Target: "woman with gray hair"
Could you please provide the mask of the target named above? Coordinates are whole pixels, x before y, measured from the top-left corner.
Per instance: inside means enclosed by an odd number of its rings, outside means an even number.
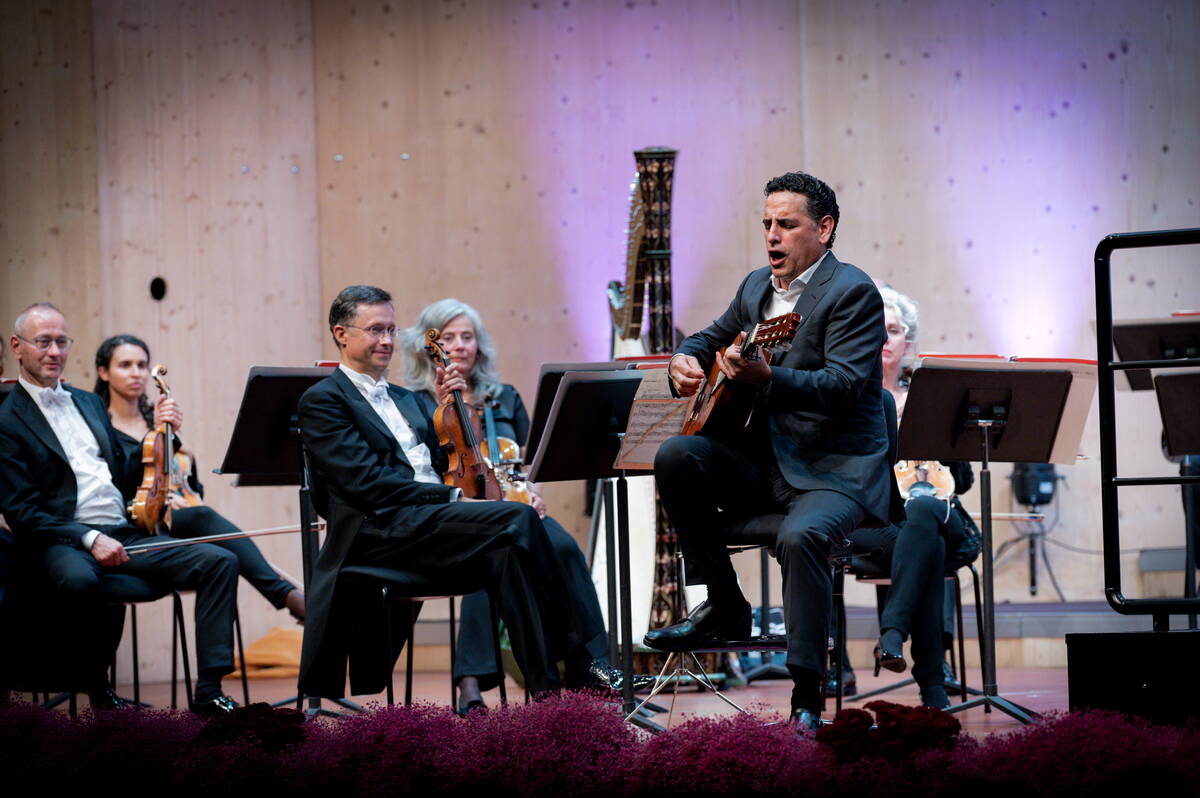
[[[501,382],[496,367],[496,350],[479,313],[467,303],[449,297],[425,307],[415,325],[403,331],[401,341],[407,355],[405,385],[421,399],[432,417],[438,406],[450,402],[453,390],[460,391],[465,404],[483,418],[485,405],[490,408],[496,437],[506,437],[524,447],[531,424],[522,398],[513,386]],[[548,514],[537,486],[528,482],[531,504],[541,517],[561,567],[575,616],[582,620],[580,640],[550,639],[546,643],[565,663],[565,684],[569,686],[621,690],[622,674],[608,663],[607,636],[588,564],[572,536]],[[502,668],[495,662],[489,626],[491,616],[486,592],[468,595],[462,600],[460,631],[453,676],[460,690],[459,709],[460,715],[484,706],[481,691],[497,686]],[[447,367],[435,367],[425,350],[427,330],[439,330],[439,341],[449,360]],[[546,630],[551,635],[567,630]],[[635,686],[644,679],[638,676]]]

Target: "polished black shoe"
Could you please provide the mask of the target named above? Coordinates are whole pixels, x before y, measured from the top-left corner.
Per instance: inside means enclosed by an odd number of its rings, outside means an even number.
[[[604,690],[619,692],[624,689],[624,672],[598,660],[593,660],[588,668],[585,686],[587,689]],[[655,676],[634,673],[632,678],[634,691],[636,691],[650,687],[655,683]]]
[[[204,701],[191,702],[190,708],[193,713],[205,717],[219,717],[232,714],[238,706],[233,699],[225,695],[218,695],[217,697]]]
[[[751,635],[751,607],[746,601],[740,599],[740,606],[732,603],[730,607],[715,606],[706,600],[698,605],[684,621],[664,628],[652,630],[645,634],[644,643],[647,647],[663,651],[684,652],[703,647],[706,643],[725,640],[747,640]]]
[[[874,651],[875,664],[874,667],[874,676],[879,676],[881,669],[897,673],[901,673],[906,670],[907,664],[902,654],[895,652],[885,650],[880,644],[876,644]]]
[[[789,719],[789,723],[795,726],[797,733],[802,736],[813,734],[820,728],[821,723],[819,714],[806,709],[793,709]]]
[[[117,695],[111,688],[106,687],[100,690],[90,691],[87,693],[91,707],[95,711],[101,711],[122,709],[133,707],[134,703]]]
[[[851,697],[857,695],[856,675],[852,669],[843,669],[843,677],[845,682],[843,692],[843,697]],[[823,687],[824,696],[828,698],[836,698],[838,681],[836,676],[831,671]]]

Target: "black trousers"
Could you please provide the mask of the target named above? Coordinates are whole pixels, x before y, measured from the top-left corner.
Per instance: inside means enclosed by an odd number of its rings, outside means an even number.
[[[568,650],[561,644],[552,647],[564,650],[567,663],[566,681],[570,687],[587,677],[581,671],[593,660],[608,661],[607,636],[595,588],[586,559],[572,536],[553,518],[547,516],[542,520],[552,549],[556,567],[562,576],[568,597],[574,608],[573,613],[579,621],[583,645],[575,650]],[[481,690],[493,689],[499,682],[499,667],[495,661],[492,638],[490,604],[486,592],[480,591],[462,598],[458,642],[452,677],[456,683],[465,676],[478,678]],[[566,630],[552,628],[544,630],[552,637],[563,634]]]
[[[711,602],[744,601],[726,546],[724,533],[731,522],[769,513],[786,514],[775,541],[775,553],[782,572],[783,607],[788,639],[787,666],[824,674],[826,667],[832,584],[828,555],[832,541],[842,540],[864,520],[865,512],[859,503],[844,494],[829,490],[798,491],[785,482],[769,452],[754,457],[726,443],[702,436],[678,436],[667,441],[656,454],[655,475],[661,499],[677,533],[685,561],[687,584],[706,584]]]
[[[962,516],[944,502],[930,496],[911,499],[906,505],[907,521],[902,525],[875,529],[867,528],[856,530],[850,537],[855,554],[866,555],[882,568],[890,572],[892,583],[882,604],[880,630],[891,628],[912,639],[913,676],[919,685],[928,686],[943,683],[942,669],[946,597],[944,577],[966,563],[956,558],[968,533]]]
[[[237,558],[230,552],[207,543],[134,555],[126,564],[105,569],[86,551],[74,546],[55,544],[43,550],[42,563],[58,598],[67,612],[79,612],[81,617],[91,617],[105,601],[121,600],[120,596],[106,595],[102,587],[102,576],[106,573],[130,574],[165,589],[194,590],[196,594],[195,611],[196,656],[199,675],[198,686],[207,686],[207,693],[219,687],[220,676],[233,670],[232,631],[235,610],[238,573]],[[111,660],[119,638],[109,641],[85,630],[82,657],[88,661],[91,672],[99,675]],[[130,525],[100,529],[126,546],[149,540]],[[211,698],[197,689],[197,700]]]
[[[533,694],[560,686],[556,662],[583,642],[581,628],[544,525],[530,506],[511,502],[460,502],[421,508],[419,515],[409,515],[394,528],[375,534],[368,528],[359,531],[344,565],[373,565],[422,572],[436,579],[441,573],[454,583],[472,582],[493,586],[499,597],[498,613],[508,628],[514,655]]]
[[[239,573],[265,598],[277,609],[284,608],[287,595],[297,587],[281,577],[269,564],[253,540],[242,538],[210,544],[232,552],[237,559]],[[201,506],[172,510],[171,536],[183,538],[192,538],[211,535],[236,533],[242,530],[208,506]]]

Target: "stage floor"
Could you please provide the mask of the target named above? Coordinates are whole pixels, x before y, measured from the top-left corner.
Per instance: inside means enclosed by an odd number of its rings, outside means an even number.
[[[1065,668],[999,669],[997,680],[1000,696],[1040,713],[1068,710],[1067,672]],[[787,711],[791,683],[785,679],[766,679],[726,691],[731,700],[766,719],[778,719]],[[670,721],[673,726],[692,717],[732,714],[735,710],[710,693],[698,691],[693,687],[680,687]],[[996,710],[988,713],[977,707],[957,715],[966,733],[979,737],[1020,728],[1019,722]],[[449,675],[445,672],[414,673],[414,701],[449,704]],[[250,694],[253,701],[280,701],[295,694],[294,679],[251,679]],[[142,700],[158,707],[168,707],[170,703],[170,683],[142,684]],[[907,674],[897,675],[886,673],[875,679],[868,671],[858,671],[857,675],[859,691],[863,692],[902,680]],[[916,686],[907,686],[877,698],[912,705],[919,703]],[[240,702],[242,698],[240,681],[225,679],[225,691]],[[396,701],[403,702],[404,672],[396,672],[394,683]],[[382,705],[385,698],[380,695],[351,697],[357,703]],[[510,680],[508,686],[510,700],[523,700],[523,690]],[[980,676],[978,669],[968,669],[968,685],[978,688]],[[671,703],[670,691],[665,691],[654,700],[666,709]],[[484,693],[488,705],[498,704],[498,690]],[[120,684],[117,692],[124,697],[132,697],[132,685]],[[668,725],[668,713],[654,715],[655,722]],[[830,698],[825,718],[831,717],[833,704]],[[861,706],[860,702],[846,702],[849,707]],[[183,702],[182,689],[178,700]]]

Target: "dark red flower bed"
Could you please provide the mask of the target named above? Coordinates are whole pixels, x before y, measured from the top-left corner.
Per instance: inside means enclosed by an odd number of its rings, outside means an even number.
[[[1034,798],[1041,796],[1132,796],[1149,789],[1169,795],[1200,795],[1200,729],[1159,726],[1101,711],[1056,715],[1032,726],[979,741],[959,735],[958,721],[939,712],[881,702],[845,712],[814,739],[797,737],[791,727],[746,716],[693,719],[666,734],[650,737],[623,723],[611,702],[576,694],[459,719],[441,706],[396,707],[338,720],[307,723],[295,712],[254,705],[208,725],[185,713],[119,711],[70,721],[65,715],[18,703],[0,708],[0,780],[7,796],[120,787],[123,795],[190,796],[274,795],[375,796],[410,794],[467,794],[585,798],[596,796],[752,795],[927,796]]]

